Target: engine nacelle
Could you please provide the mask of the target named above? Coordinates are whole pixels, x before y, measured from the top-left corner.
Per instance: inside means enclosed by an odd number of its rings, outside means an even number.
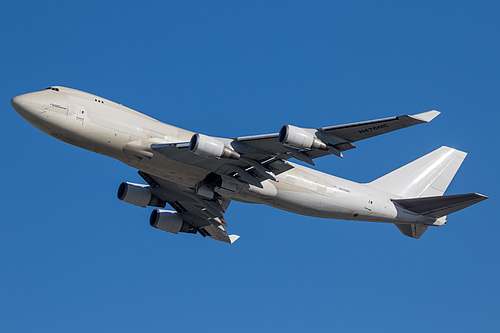
[[[124,182],[120,184],[117,194],[118,198],[119,199],[130,204],[142,207],[150,206],[163,208],[166,204],[166,202],[153,195],[151,191],[151,187],[148,185],[131,183],[127,182]]]
[[[150,220],[150,225],[155,228],[172,233],[177,234],[180,232],[191,233],[197,233],[196,229],[187,223],[183,221],[182,217],[175,211],[156,209],[151,213]]]
[[[317,149],[326,150],[327,148],[326,144],[317,138],[315,134],[308,131],[302,128],[297,127],[290,125],[286,125],[281,128],[279,135],[279,142],[286,146],[288,146],[297,149]]]
[[[208,136],[201,134],[194,134],[190,140],[189,149],[193,153],[202,156],[212,158],[222,158],[239,159],[241,155],[231,149],[226,147],[224,143],[216,138]]]

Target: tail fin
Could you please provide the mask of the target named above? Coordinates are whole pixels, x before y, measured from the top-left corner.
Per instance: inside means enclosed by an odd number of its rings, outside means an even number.
[[[488,198],[476,193],[442,196],[461,165],[467,154],[463,152],[444,146],[376,180],[366,185],[385,191],[398,197],[391,200],[396,204],[412,212],[436,219],[434,225],[443,225],[446,220],[446,215],[457,211]],[[418,239],[427,229],[428,225],[416,224],[406,224],[394,223],[404,235]]]
[[[367,185],[404,198],[412,198],[432,196],[442,196],[465,158],[467,153],[444,146],[396,170],[373,181]]]

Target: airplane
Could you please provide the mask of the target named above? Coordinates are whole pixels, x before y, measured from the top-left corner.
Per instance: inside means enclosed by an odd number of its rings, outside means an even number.
[[[150,226],[175,234],[182,233],[200,234],[227,243],[234,243],[240,236],[226,233],[227,224],[223,215],[232,200],[248,203],[263,204],[294,213],[321,218],[392,223],[405,235],[417,239],[431,226],[443,226],[447,220],[447,215],[489,198],[477,193],[443,195],[467,154],[461,151],[444,146],[371,182],[363,184],[336,177],[290,161],[295,159],[314,166],[314,159],[328,155],[343,157],[343,152],[356,148],[354,142],[433,120],[440,112],[434,110],[413,115],[406,115],[313,129],[286,125],[277,133],[230,138],[214,137],[196,133],[166,124],[122,105],[92,94],[60,86],[53,86],[43,90],[16,96],[11,101],[11,105],[20,116],[39,130],[60,140],[87,150],[111,157],[137,169],[145,184],[124,182],[119,185],[117,197],[124,202],[141,207],[155,207],[150,216]],[[164,209],[167,203],[173,209]]]

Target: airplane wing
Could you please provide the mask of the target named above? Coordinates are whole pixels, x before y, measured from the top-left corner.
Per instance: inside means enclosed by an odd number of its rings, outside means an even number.
[[[204,237],[208,236],[216,240],[229,243],[236,241],[240,237],[237,235],[228,235],[225,229],[227,225],[225,220],[223,214],[229,205],[230,201],[223,198],[211,200],[207,200],[195,194],[194,189],[184,187],[161,178],[139,171],[142,178],[151,186],[153,194],[170,205],[181,216],[183,220],[189,224]]]
[[[229,139],[208,137],[200,134],[195,134],[190,142],[151,144],[151,149],[159,152],[172,159],[208,170],[217,174],[223,174],[235,177],[246,183],[262,187],[261,181],[268,179],[275,181],[276,175],[293,167],[285,161],[291,158],[295,158],[307,163],[314,165],[313,159],[330,154],[343,157],[342,152],[356,147],[351,143],[407,127],[428,122],[435,118],[440,112],[434,110],[414,115],[406,115],[341,125],[313,129],[301,128],[289,125],[283,126],[279,133],[240,137]],[[199,145],[204,146],[204,151],[198,153],[195,148]]]
[[[439,111],[434,110],[414,115],[406,115],[380,119],[348,124],[325,127],[314,129],[304,129],[310,133],[315,133],[318,138],[327,144],[327,148],[336,148],[333,152],[328,149],[322,151],[320,150],[298,151],[313,159],[322,156],[357,148],[351,143],[415,125],[429,122],[441,113]],[[257,149],[278,152],[291,155],[295,157],[288,147],[284,146],[279,139],[279,132],[274,134],[240,137],[234,139]]]

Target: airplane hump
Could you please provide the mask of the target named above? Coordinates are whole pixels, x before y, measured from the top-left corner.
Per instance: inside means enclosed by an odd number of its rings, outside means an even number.
[[[411,198],[429,196],[442,196],[468,153],[444,146],[396,170],[373,181],[367,185],[404,198]]]

